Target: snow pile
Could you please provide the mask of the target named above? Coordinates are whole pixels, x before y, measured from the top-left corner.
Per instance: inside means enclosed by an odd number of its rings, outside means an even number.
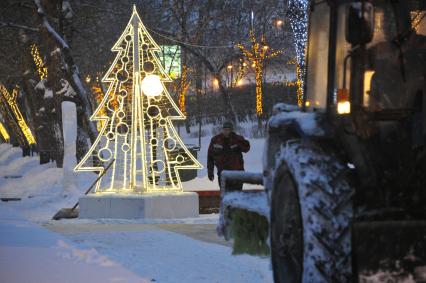
[[[77,95],[75,91],[72,87],[67,80],[63,79],[60,80],[61,86],[62,88],[58,91],[56,92],[57,94],[65,97],[72,98],[76,97]]]
[[[321,136],[325,134],[323,129],[317,123],[317,116],[315,113],[301,112],[299,111],[287,112],[279,112],[271,117],[268,124],[269,128],[278,128],[283,125],[288,125],[296,122],[300,128],[302,132],[306,135],[313,136]]]
[[[426,266],[423,260],[414,254],[416,248],[411,247],[406,255],[401,258],[397,259],[388,259],[390,258],[380,260],[378,268],[368,268],[360,270],[360,282],[366,283],[383,282],[398,282],[403,283],[426,282]]]
[[[277,114],[281,112],[287,112],[298,111],[300,110],[299,106],[290,104],[282,103],[278,103],[273,106],[273,110],[272,111],[273,115]]]
[[[22,151],[18,148],[14,148],[8,144],[0,144],[0,198],[21,198],[21,201],[12,202],[8,202],[7,205],[15,208],[25,216],[32,220],[40,221],[49,220],[60,209],[66,207],[72,207],[84,193],[84,192],[96,178],[96,174],[90,173],[77,174],[77,186],[72,186],[64,187],[63,181],[64,169],[56,168],[55,163],[49,163],[40,165],[38,156],[30,157],[22,157]]]
[[[61,220],[54,223],[67,225],[68,224],[121,224],[125,225],[142,224],[217,224],[219,218],[218,214],[207,214],[205,215],[201,215],[195,218],[171,219],[109,219],[105,218],[95,219],[71,219]]]
[[[82,283],[89,282],[150,282],[146,280],[125,269],[105,256],[101,255],[94,249],[85,249],[72,244],[65,238],[29,222],[23,218],[14,210],[12,210],[3,205],[0,205],[0,267],[1,281],[10,283],[19,282],[45,282],[43,283],[64,282]]]
[[[268,205],[267,196],[265,192],[231,192],[224,195],[223,200],[223,206],[227,206],[232,207],[244,209],[257,213],[264,216],[269,219],[270,210]]]
[[[371,275],[360,275],[360,282],[365,283],[389,282],[408,283],[425,282],[423,281],[416,281],[411,274],[405,276],[401,276],[400,274],[391,273],[391,272],[380,271],[376,273]]]
[[[217,226],[217,232],[219,236],[223,236],[227,237],[227,232],[232,221],[229,215],[229,209],[233,208],[237,208],[250,211],[266,217],[269,221],[270,209],[267,198],[267,194],[264,190],[263,192],[232,192],[226,193],[223,197],[220,208],[220,214]]]
[[[44,92],[43,99],[53,98],[53,93],[52,89],[48,88],[45,84],[46,80],[45,79],[40,81],[39,81],[35,87],[36,90],[42,91]]]
[[[59,251],[57,255],[64,259],[69,259],[73,261],[81,262],[87,264],[93,264],[98,265],[103,267],[118,266],[115,262],[111,261],[108,257],[101,255],[93,248],[89,249],[82,249],[76,248],[66,241],[62,240],[57,240],[57,248]]]

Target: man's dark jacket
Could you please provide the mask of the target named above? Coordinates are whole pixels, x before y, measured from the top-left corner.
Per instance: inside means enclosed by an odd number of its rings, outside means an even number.
[[[236,134],[232,132],[227,139],[222,133],[217,135],[212,138],[209,146],[208,153],[207,167],[209,176],[212,176],[214,171],[214,164],[217,167],[218,175],[220,175],[220,172],[224,170],[244,170],[244,163],[242,153],[243,151],[245,153],[249,151],[250,147],[250,143],[241,136]]]

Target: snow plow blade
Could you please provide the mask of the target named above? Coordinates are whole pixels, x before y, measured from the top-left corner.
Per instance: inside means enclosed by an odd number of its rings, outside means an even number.
[[[265,190],[238,191],[228,192],[226,188],[226,180],[239,181],[244,183],[257,184],[261,185],[263,182],[263,178],[262,174],[244,172],[240,171],[223,171],[221,175],[221,198],[219,222],[217,228],[217,232],[219,236],[223,236],[227,240],[234,239],[233,248],[233,254],[267,255],[270,251],[267,243],[269,227],[269,211],[267,203],[267,196]]]
[[[234,239],[233,246],[233,254],[268,255],[270,251],[267,243],[269,227],[269,223],[267,213],[262,209],[256,209],[256,203],[266,203],[266,193],[262,191],[257,192],[230,192],[225,195],[222,201],[223,208],[220,218],[220,223],[218,226],[218,234],[224,236],[225,240]]]
[[[79,214],[79,210],[78,208],[72,209],[74,208],[64,208],[62,209],[61,209],[54,215],[52,219],[55,220],[65,219],[69,219],[78,218]]]

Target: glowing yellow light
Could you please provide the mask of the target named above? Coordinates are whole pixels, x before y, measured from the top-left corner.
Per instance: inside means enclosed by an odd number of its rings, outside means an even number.
[[[309,100],[305,102],[305,106],[308,107],[310,106],[310,101]]]
[[[303,104],[303,93],[302,84],[301,75],[302,77],[300,65],[297,62],[296,64],[296,73],[297,79],[296,83],[297,87],[297,97],[298,105],[300,108]]]
[[[229,70],[233,68],[233,66],[232,65],[228,65],[227,68],[228,70],[229,68]]]
[[[138,193],[182,191],[182,187],[179,173],[179,169],[199,169],[203,167],[188,150],[174,128],[172,121],[185,119],[184,115],[174,102],[163,83],[172,81],[162,66],[157,54],[161,50],[143,24],[134,6],[132,16],[120,37],[114,45],[112,51],[117,53],[116,57],[101,81],[108,84],[108,89],[98,107],[90,119],[94,121],[100,121],[102,125],[99,135],[86,155],[75,168],[76,171],[96,171],[102,174],[103,167],[93,162],[97,159],[107,163],[115,160],[110,170],[96,183],[95,193]]]
[[[411,18],[411,27],[414,29],[419,33],[421,28],[423,27],[423,33],[424,31],[424,26],[420,25],[423,19],[426,12],[425,11],[417,10],[415,11],[410,12]]]
[[[282,26],[284,22],[282,20],[278,20],[277,19],[276,24],[277,27],[281,27]]]
[[[262,85],[263,79],[262,72],[259,70],[262,69],[262,65],[257,63],[256,68],[255,76],[256,80],[256,113],[260,116],[262,113],[263,115],[262,95]]]
[[[32,56],[37,69],[37,71],[41,80],[45,79],[46,78],[48,73],[44,63],[40,55],[37,45],[33,44],[30,47]]]
[[[350,102],[348,101],[344,101],[342,102],[338,102],[337,109],[338,113],[341,114],[349,114],[350,112]]]
[[[182,112],[185,116],[186,114],[185,101],[185,97],[188,90],[191,84],[187,77],[188,71],[188,67],[184,65],[182,68],[181,80],[180,84],[179,103],[179,108]]]
[[[86,83],[90,83],[91,79],[90,75],[87,75],[85,79]]]
[[[256,38],[252,29],[249,34],[251,43],[251,48],[249,49],[240,44],[236,46],[241,50],[243,54],[248,60],[252,62],[252,67],[255,68],[256,95],[256,112],[259,117],[263,114],[262,93],[262,89],[264,66],[264,62],[269,59],[281,54],[281,51],[275,51],[270,49],[266,42],[265,36],[262,36],[260,42]]]
[[[364,96],[363,101],[365,106],[369,105],[369,100],[370,96],[369,96],[371,88],[371,81],[375,71],[367,70],[364,74]]]
[[[147,75],[142,81],[142,92],[148,96],[156,96],[160,95],[163,91],[163,87],[159,76],[155,75]]]
[[[338,114],[349,114],[351,110],[349,99],[349,91],[346,89],[338,89],[337,94],[337,110]]]
[[[11,95],[9,92],[3,84],[0,84],[0,90],[4,97],[17,122],[19,126],[20,129],[25,137],[25,138],[29,145],[35,144],[36,143],[35,139],[26,123],[26,122],[22,115],[21,111],[20,111],[16,102],[16,99],[18,95],[18,90],[16,87],[13,91]]]
[[[217,87],[219,86],[219,80],[215,78],[213,81],[214,86]]]
[[[299,107],[302,107],[303,103],[303,92],[302,75],[300,65],[298,64],[296,59],[295,59],[288,61],[288,64],[292,64],[296,66],[296,81],[294,82],[287,82],[286,86],[297,86],[297,92],[296,90],[297,96],[297,102]]]
[[[93,82],[91,86],[91,90],[98,105],[101,104],[105,95],[97,81],[95,82]],[[102,131],[101,130],[105,121],[101,120],[102,121],[98,121],[97,126],[98,131]],[[103,107],[103,108],[99,110],[99,115],[103,116],[106,115],[106,107]],[[114,108],[117,109],[117,107]]]
[[[247,65],[247,63],[245,62],[243,62],[243,66],[246,67]]]
[[[243,80],[241,79],[237,81],[236,84],[237,86],[241,86],[243,84]]]
[[[6,142],[9,142],[10,138],[10,137],[6,129],[2,123],[0,121],[0,133],[3,138]]]

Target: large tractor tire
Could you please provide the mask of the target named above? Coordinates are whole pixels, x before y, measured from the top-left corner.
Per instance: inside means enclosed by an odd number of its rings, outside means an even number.
[[[270,231],[271,249],[271,257],[275,282],[305,283],[310,282],[334,282],[342,283],[351,281],[351,236],[352,202],[353,191],[347,179],[348,166],[342,163],[335,155],[311,144],[307,146],[300,141],[293,141],[282,148],[277,161],[273,189],[270,200],[271,206],[271,227]]]

